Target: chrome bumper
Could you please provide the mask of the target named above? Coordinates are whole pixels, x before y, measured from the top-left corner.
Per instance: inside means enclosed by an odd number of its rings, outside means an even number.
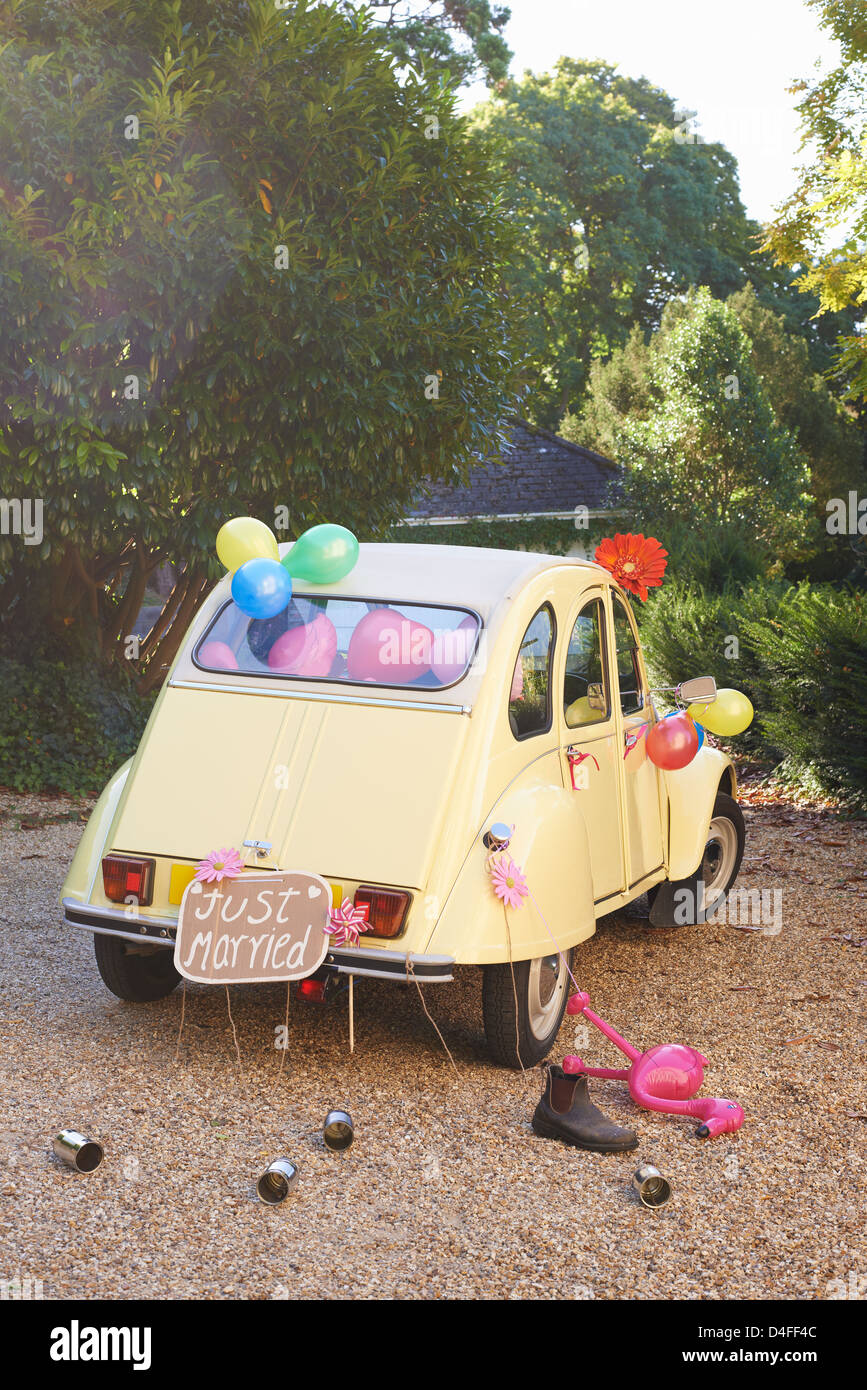
[[[424,955],[367,947],[336,949],[329,951],[321,968],[335,974],[346,974],[409,982],[414,979],[424,983],[453,981],[454,958],[440,955]],[[173,948],[177,925],[176,919],[157,917],[128,917],[123,910],[85,904],[71,898],[62,898],[64,918],[69,925],[98,934],[106,934],[132,941]]]

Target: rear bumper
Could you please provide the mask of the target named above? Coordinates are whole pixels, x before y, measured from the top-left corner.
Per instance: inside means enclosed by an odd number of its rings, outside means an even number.
[[[450,982],[453,978],[454,958],[441,955],[424,955],[367,947],[336,949],[329,951],[321,968],[335,974],[348,974],[384,979],[407,981],[415,979],[421,982]],[[98,934],[106,934],[132,941],[173,948],[177,925],[176,919],[156,917],[128,917],[123,910],[91,905],[67,897],[62,899],[64,918],[69,925]]]

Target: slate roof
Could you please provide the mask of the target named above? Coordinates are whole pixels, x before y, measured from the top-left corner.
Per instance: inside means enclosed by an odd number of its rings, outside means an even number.
[[[600,455],[518,418],[508,424],[509,445],[503,448],[503,463],[486,461],[472,467],[468,485],[456,486],[437,481],[429,484],[410,509],[405,520],[410,523],[528,516],[572,516],[577,506],[586,506],[590,512],[606,512],[608,487],[617,480],[620,470],[614,463]]]

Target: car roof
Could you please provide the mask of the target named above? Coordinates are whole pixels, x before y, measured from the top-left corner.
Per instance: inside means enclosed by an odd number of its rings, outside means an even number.
[[[503,598],[512,597],[531,579],[548,568],[567,566],[581,568],[610,578],[609,572],[594,563],[573,557],[479,547],[430,544],[364,543],[359,546],[359,560],[349,575],[336,584],[310,586],[301,578],[294,582],[298,591],[318,593],[470,607],[486,618]],[[279,546],[281,557],[291,551],[292,543]]]

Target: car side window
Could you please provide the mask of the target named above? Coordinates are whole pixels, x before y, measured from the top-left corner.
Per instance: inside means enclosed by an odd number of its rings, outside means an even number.
[[[628,715],[640,712],[644,704],[644,694],[642,688],[637,642],[630,617],[623,601],[617,594],[613,594],[614,635],[622,714]]]
[[[550,676],[555,632],[553,612],[546,604],[536,612],[523,637],[512,674],[508,709],[510,726],[515,737],[521,739],[544,732],[551,727],[551,705]]]
[[[605,663],[605,615],[602,598],[594,598],[582,608],[573,626],[567,651],[564,684],[564,700],[565,722],[571,728],[603,722],[610,717],[611,707]]]

